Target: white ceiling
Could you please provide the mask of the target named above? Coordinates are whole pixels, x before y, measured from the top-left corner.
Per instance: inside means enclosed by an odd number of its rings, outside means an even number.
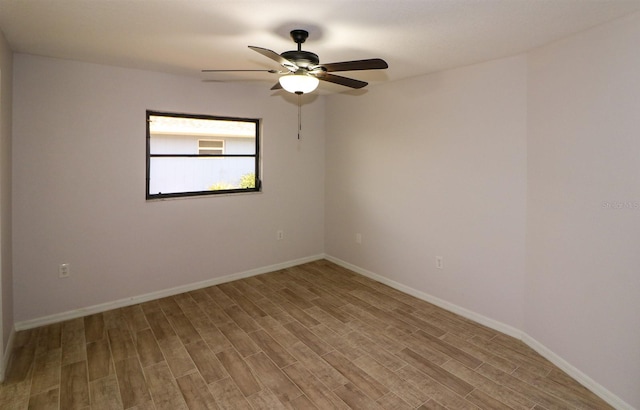
[[[384,71],[339,73],[373,83],[396,80],[521,53],[613,19],[640,10],[640,0],[276,0],[269,1],[177,0],[0,0],[0,27],[11,48],[16,52],[187,75],[211,80],[276,82],[275,75],[266,73],[202,74],[200,69],[278,69],[278,65],[246,47],[250,45],[271,49],[279,53],[296,48],[288,33],[292,28],[308,29],[310,36],[302,48],[319,54],[321,63],[380,57],[389,63],[390,68]],[[342,91],[344,87],[332,86],[328,90]]]

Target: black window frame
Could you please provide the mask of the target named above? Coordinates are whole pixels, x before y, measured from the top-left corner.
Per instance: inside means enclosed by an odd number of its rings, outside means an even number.
[[[167,112],[151,110],[146,110],[146,182],[145,187],[147,200],[170,198],[189,197],[197,197],[215,195],[222,195],[256,192],[260,192],[262,187],[260,175],[260,150],[261,120],[253,118],[232,117],[202,114],[191,114]],[[255,124],[255,154],[249,154],[151,154],[151,139],[150,122],[152,116],[159,116],[223,121],[246,122]],[[216,158],[235,157],[254,158],[255,180],[255,187],[251,188],[241,188],[214,190],[192,191],[150,194],[151,162],[152,157],[199,158]]]

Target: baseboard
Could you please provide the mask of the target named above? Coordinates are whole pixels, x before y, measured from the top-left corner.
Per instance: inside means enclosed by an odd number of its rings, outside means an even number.
[[[15,336],[15,330],[12,329],[6,346],[4,350],[2,360],[2,364],[0,368],[0,383],[4,382],[5,377],[7,368],[8,368],[9,362],[13,348]]]
[[[519,339],[591,391],[616,409],[621,410],[635,410],[633,407],[585,374],[548,348],[524,332],[513,327],[464,308],[438,298],[352,264],[330,255],[325,255],[324,258],[343,267],[365,276],[440,307],[498,331]]]
[[[325,259],[365,276],[408,294],[474,321],[481,324],[516,338],[522,339],[522,332],[514,327],[508,325],[459,306],[405,285],[342,260],[325,254]]]
[[[15,323],[15,330],[17,331],[35,328],[41,326],[60,322],[110,310],[142,303],[153,300],[199,289],[253,276],[275,271],[310,262],[324,258],[324,255],[320,254],[284,262],[224,276],[154,292],[78,309],[20,322]]]
[[[614,394],[572,365],[538,341],[527,334],[523,334],[522,341],[537,352],[591,391],[597,395],[617,410],[635,410],[635,408]]]

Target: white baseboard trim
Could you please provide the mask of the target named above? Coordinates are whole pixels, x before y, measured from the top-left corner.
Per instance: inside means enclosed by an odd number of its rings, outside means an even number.
[[[339,265],[403,292],[428,302],[481,324],[516,338],[522,339],[522,332],[516,328],[477,313],[428,294],[364,269],[329,255],[325,255],[326,259]]]
[[[621,410],[635,410],[633,407],[585,374],[529,335],[522,331],[509,325],[500,322],[415,289],[332,256],[326,254],[324,258],[343,267],[365,276],[440,307],[498,331],[519,339],[591,391],[616,409]]]
[[[4,382],[6,374],[6,370],[8,369],[9,362],[13,348],[15,336],[15,330],[12,329],[6,346],[4,350],[2,360],[2,364],[0,368],[0,383]]]
[[[532,337],[525,333],[523,333],[522,341],[537,352],[591,391],[616,409],[621,410],[635,410],[635,408],[617,396],[572,365]]]
[[[320,254],[293,260],[224,276],[154,292],[122,299],[47,316],[15,323],[14,327],[16,331],[24,330],[77,318],[114,309],[141,303],[203,288],[262,274],[288,268],[294,266],[325,258],[323,254]]]

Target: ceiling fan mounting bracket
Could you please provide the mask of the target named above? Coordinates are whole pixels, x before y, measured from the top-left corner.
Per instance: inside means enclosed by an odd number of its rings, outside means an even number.
[[[300,45],[305,42],[309,35],[309,33],[305,30],[299,29],[295,29],[290,32],[290,35],[294,42],[298,44],[298,48],[300,51]]]

